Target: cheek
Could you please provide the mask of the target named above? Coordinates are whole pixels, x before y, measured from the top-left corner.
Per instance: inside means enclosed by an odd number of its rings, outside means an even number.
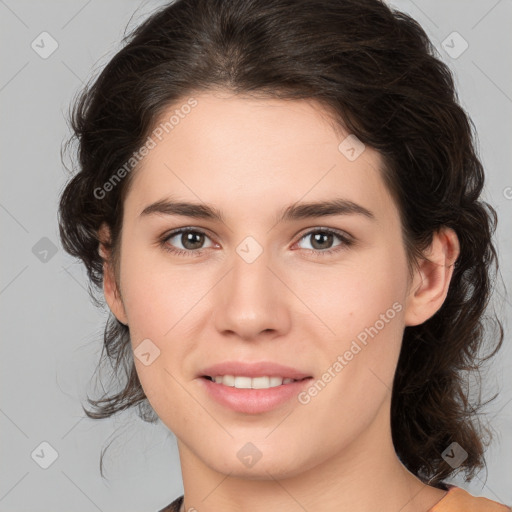
[[[353,337],[378,322],[377,328],[382,329],[381,315],[385,315],[384,321],[386,326],[397,323],[398,314],[403,308],[403,299],[407,284],[405,271],[399,272],[404,264],[400,261],[401,255],[383,250],[378,252],[367,253],[346,260],[339,264],[330,266],[318,266],[313,272],[311,268],[302,268],[290,271],[289,278],[290,286],[302,301],[317,317],[319,322],[325,327],[330,339],[345,339]]]
[[[376,253],[372,253],[337,268],[327,268],[322,275],[304,273],[295,285],[301,287],[299,292],[312,311],[317,312],[322,322],[320,326],[325,335],[318,335],[317,329],[312,329],[309,334],[315,339],[322,356],[323,368],[336,374],[334,387],[340,392],[351,388],[351,394],[345,397],[344,402],[357,408],[360,397],[367,397],[370,405],[370,397],[376,398],[391,389],[402,340],[404,325],[404,298],[407,282],[403,253],[384,249]],[[336,369],[332,366],[337,362]]]
[[[152,403],[158,404],[161,398],[156,391],[163,389],[173,389],[171,396],[179,395],[179,386],[172,376],[182,382],[183,364],[187,362],[190,354],[197,352],[197,345],[201,339],[201,332],[205,326],[205,319],[210,318],[205,309],[208,303],[204,298],[215,282],[215,276],[189,267],[186,272],[183,265],[172,265],[162,257],[151,261],[151,256],[147,252],[134,250],[123,259],[122,282],[123,301],[127,315],[134,358],[140,381],[146,394]],[[154,361],[147,366],[137,359],[139,352],[149,352]],[[190,372],[185,372],[188,378]],[[166,403],[160,405],[166,407]]]
[[[162,255],[155,259],[155,251],[145,251],[135,248],[131,251],[127,250],[123,260],[121,275],[123,301],[133,338],[149,338],[162,339],[181,318],[185,319],[186,314],[201,297],[203,280],[196,274],[193,284],[190,280],[190,272],[183,271],[182,266],[169,264]]]

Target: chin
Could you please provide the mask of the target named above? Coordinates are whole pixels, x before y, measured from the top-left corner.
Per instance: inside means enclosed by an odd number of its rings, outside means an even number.
[[[227,451],[217,454],[209,454],[213,457],[208,461],[209,457],[203,458],[203,462],[215,471],[224,474],[229,474],[230,477],[251,480],[268,480],[272,478],[283,479],[293,477],[303,472],[309,466],[303,461],[297,460],[296,454],[290,452],[289,456],[272,448],[267,447],[271,454],[266,456],[264,451],[258,460],[251,461],[250,459],[244,462],[244,452],[234,457],[227,457]],[[310,462],[311,468],[315,465],[313,461]],[[236,451],[237,455],[241,450],[237,447]],[[246,449],[246,453],[250,453],[250,449]],[[257,457],[256,450],[253,455]]]

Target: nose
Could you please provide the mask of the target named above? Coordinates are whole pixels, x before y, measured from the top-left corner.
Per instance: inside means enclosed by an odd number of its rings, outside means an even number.
[[[254,340],[264,335],[268,337],[276,337],[281,335],[289,329],[291,324],[289,303],[291,293],[284,284],[286,280],[278,266],[272,264],[269,254],[264,251],[252,261],[242,252],[234,254],[231,268],[216,288],[214,319],[215,327],[219,333],[247,340]]]

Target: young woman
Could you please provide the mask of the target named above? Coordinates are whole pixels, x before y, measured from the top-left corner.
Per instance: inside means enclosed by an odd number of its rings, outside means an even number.
[[[96,411],[86,411],[91,418],[104,418],[136,405],[145,421],[161,420],[177,437],[185,494],[162,510],[212,512],[282,510],[381,512],[507,511],[505,504],[474,496],[444,480],[461,470],[470,478],[484,465],[483,427],[475,414],[480,405],[466,396],[466,369],[478,370],[485,329],[483,317],[492,289],[492,271],[498,264],[492,236],[496,226],[495,210],[480,199],[485,176],[474,147],[470,121],[457,102],[452,77],[446,65],[436,59],[426,34],[414,20],[376,0],[178,0],[155,13],[139,27],[75,105],[71,123],[79,143],[79,170],[62,193],[59,214],[64,249],[83,260],[92,283],[102,289],[112,314],[105,328],[104,349],[125,389],[92,402]],[[502,343],[501,323],[499,327],[493,355]]]

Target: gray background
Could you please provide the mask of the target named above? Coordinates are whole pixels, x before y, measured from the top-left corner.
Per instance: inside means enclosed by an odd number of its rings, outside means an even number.
[[[87,280],[82,266],[64,253],[59,243],[56,213],[58,198],[67,177],[60,158],[61,143],[70,136],[64,116],[77,90],[117,52],[127,23],[131,29],[146,17],[162,1],[116,0],[31,1],[0,0],[1,65],[0,76],[1,162],[0,223],[2,231],[0,289],[1,326],[0,417],[1,446],[0,511],[155,511],[183,492],[175,438],[162,423],[145,424],[130,411],[110,420],[94,421],[84,416],[81,406],[87,395],[98,398],[100,389],[94,374],[101,348],[101,337],[107,312],[94,307],[87,293]],[[512,176],[511,172],[512,76],[511,0],[448,1],[402,0],[391,3],[419,21],[455,74],[462,105],[470,114],[478,130],[481,156],[488,176],[484,198],[497,209],[500,221],[497,243],[501,258],[503,282],[510,288],[512,267],[511,262]],[[497,434],[487,454],[488,467],[470,483],[452,480],[474,494],[512,504],[512,361],[511,333],[507,321],[511,316],[510,300],[501,289],[494,302],[498,313],[503,317],[506,336],[503,349],[486,375],[484,397],[500,389],[503,393],[486,409]],[[30,46],[44,30],[58,42],[58,49],[45,60]],[[99,474],[99,450],[113,440],[105,458],[107,482]],[[59,456],[46,470],[39,465],[50,462],[51,450],[41,443],[47,441]],[[470,46],[460,55],[464,42],[457,36],[446,39],[455,30]],[[451,57],[442,45],[451,45]],[[45,50],[50,48],[50,39],[45,39]]]

